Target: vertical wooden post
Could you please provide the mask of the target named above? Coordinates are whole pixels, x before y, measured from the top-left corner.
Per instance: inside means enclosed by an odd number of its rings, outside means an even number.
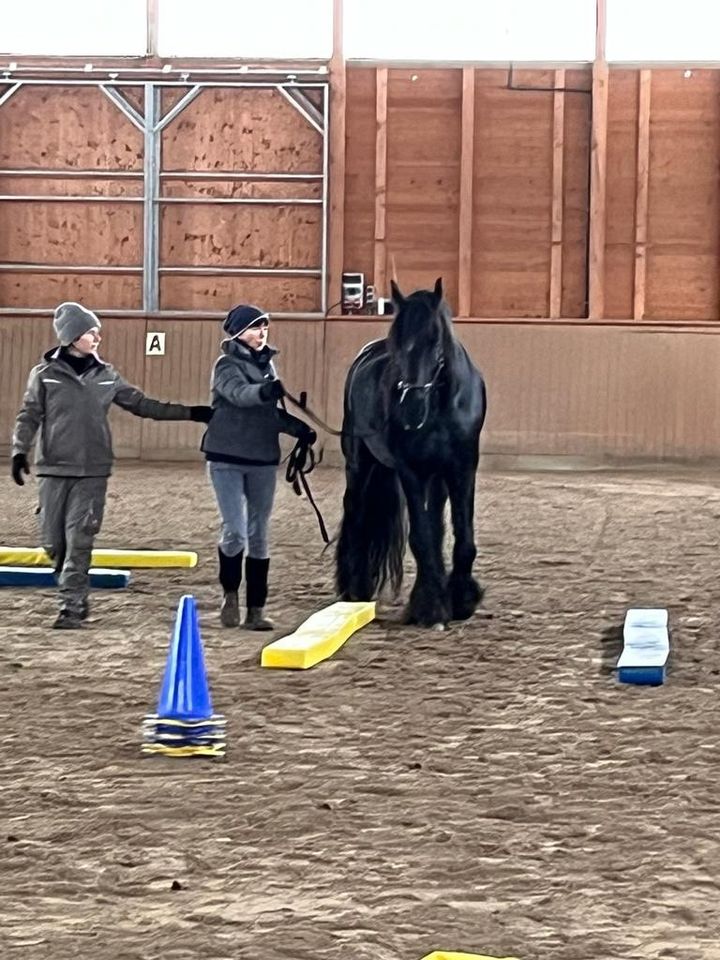
[[[645,313],[647,263],[647,239],[650,139],[651,84],[652,74],[649,69],[639,71],[638,84],[639,88],[638,107],[636,186],[635,231],[634,292],[634,319],[643,321]]]
[[[475,68],[465,66],[462,71],[461,155],[460,161],[459,208],[459,249],[458,272],[458,317],[470,317],[472,310],[472,253],[473,207],[474,145],[475,119]]]
[[[596,0],[597,6],[596,52],[592,75],[592,118],[590,206],[589,269],[589,318],[595,320],[603,319],[605,312],[605,252],[606,230],[606,178],[607,156],[608,75],[608,67],[605,57],[605,43],[606,5],[605,0]]]
[[[379,68],[376,72],[376,151],[375,174],[375,220],[374,243],[374,283],[377,296],[388,296],[387,283],[386,218],[387,172],[387,116],[388,68]]]
[[[329,66],[330,89],[329,130],[325,132],[329,139],[328,250],[327,279],[327,298],[328,310],[332,310],[341,298],[342,274],[344,267],[344,218],[345,196],[347,75],[343,49],[343,0],[333,0],[333,51]]]
[[[564,125],[565,95],[562,91],[565,86],[565,70],[559,69],[554,72],[553,117],[553,163],[551,233],[551,248],[549,314],[551,318],[556,319],[562,317],[562,297],[563,225],[564,143]]]
[[[158,34],[159,12],[159,0],[147,0],[146,11],[146,57],[150,59],[156,59],[158,55]]]

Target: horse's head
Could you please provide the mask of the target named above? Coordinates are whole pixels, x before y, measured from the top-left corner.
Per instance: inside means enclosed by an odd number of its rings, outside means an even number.
[[[391,281],[392,298],[395,308],[395,316],[388,337],[393,364],[394,386],[398,401],[397,411],[400,422],[404,430],[417,430],[424,426],[429,416],[432,392],[439,382],[445,363],[445,353],[448,339],[452,336],[450,310],[443,298],[442,281],[438,278],[433,291],[419,290],[405,297],[395,282]]]

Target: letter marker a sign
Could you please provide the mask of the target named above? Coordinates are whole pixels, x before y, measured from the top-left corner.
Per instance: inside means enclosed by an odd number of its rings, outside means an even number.
[[[161,356],[165,355],[165,342],[166,332],[146,332],[146,356]]]

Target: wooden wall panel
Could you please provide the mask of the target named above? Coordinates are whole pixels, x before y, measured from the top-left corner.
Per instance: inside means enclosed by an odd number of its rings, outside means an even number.
[[[160,302],[164,309],[195,311],[228,311],[238,303],[255,303],[272,312],[312,312],[317,310],[320,300],[320,278],[288,276],[283,277],[240,275],[232,277],[167,275],[161,278],[160,291]]]
[[[88,203],[77,202],[71,203],[48,200],[40,202],[8,201],[0,202],[0,260],[23,263],[40,263],[62,265],[137,265],[141,264],[142,222],[142,205],[116,202]]]
[[[132,170],[143,172],[143,136],[99,90],[91,87],[68,88],[32,86],[20,90],[0,108],[0,167],[20,169],[56,168]]]
[[[483,444],[484,453],[583,457],[686,459],[719,458],[720,382],[714,374],[720,363],[720,335],[709,329],[662,330],[650,324],[622,326],[472,321],[457,324],[457,330],[486,376],[489,398],[489,413]],[[221,330],[216,321],[161,321],[130,318],[104,320],[102,355],[128,379],[158,399],[196,403],[207,402],[211,369],[219,349]],[[366,343],[385,334],[389,321],[331,318],[326,321],[275,321],[271,339],[280,349],[277,369],[293,394],[306,389],[310,406],[333,426],[341,425],[343,380],[355,354]],[[7,452],[12,426],[30,368],[54,342],[49,318],[15,318],[0,319],[0,356],[10,359],[0,379],[0,451]],[[116,453],[121,458],[200,460],[201,425],[145,422],[119,410],[111,413]],[[166,356],[144,358],[144,339],[147,330],[166,331]],[[338,440],[320,435],[329,453],[338,452]]]
[[[345,186],[344,270],[363,272],[368,279],[372,277],[374,261],[375,185],[375,70],[349,67],[347,71],[346,157]]]
[[[473,316],[497,316],[537,317],[547,315],[549,290],[552,192],[553,93],[506,89],[508,74],[503,70],[478,70],[476,74],[475,183],[474,187]],[[524,71],[515,74],[515,82],[552,88],[554,71]]]
[[[274,90],[266,89],[253,90],[241,89],[205,89],[163,132],[162,153],[164,170],[232,171],[251,170],[258,172],[322,172],[322,139],[303,117]]]
[[[56,275],[43,273],[0,271],[0,303],[5,307],[54,309],[61,301],[72,300],[82,302],[93,310],[112,309],[142,309],[142,281],[140,275],[94,274]]]
[[[265,267],[301,267],[320,268],[321,207],[236,206],[208,204],[202,206],[182,204],[163,207],[160,228],[161,266],[184,265]]]
[[[388,257],[394,259],[402,289],[431,288],[436,278],[442,276],[446,295],[454,310],[458,309],[459,214],[462,96],[462,70],[416,70],[389,70],[388,103],[388,153],[386,227]],[[389,289],[377,291],[381,295],[389,295]]]
[[[522,325],[462,324],[461,336],[484,370],[488,382],[489,406],[485,452],[520,454],[588,456],[606,460],[610,458],[698,458],[720,456],[720,444],[715,427],[720,416],[720,384],[712,372],[720,361],[720,336],[689,331],[647,332],[633,327]]]
[[[638,94],[636,70],[613,70],[610,75],[608,102],[605,285],[605,318],[630,318],[633,314],[633,293],[635,228],[634,223],[635,205],[637,127]]]
[[[650,153],[648,219],[648,247],[645,314],[648,319],[678,318],[692,320],[718,318],[720,314],[718,276],[720,237],[718,218],[720,211],[720,177],[718,171],[718,157],[720,153],[720,76],[717,71],[697,70],[685,79],[682,70],[655,70],[652,79],[652,103],[650,117]]]

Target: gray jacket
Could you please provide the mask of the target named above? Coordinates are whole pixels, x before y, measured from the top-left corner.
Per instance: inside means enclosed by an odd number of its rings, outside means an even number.
[[[93,477],[110,475],[114,458],[108,415],[112,402],[138,416],[158,420],[190,420],[191,408],[182,404],[164,403],[146,397],[140,389],[127,383],[111,365],[97,360],[79,376],[59,355],[59,348],[45,354],[43,361],[31,370],[21,409],[17,415],[13,437],[13,454],[28,454],[39,430],[35,453],[37,475],[54,476]]]
[[[286,433],[299,438],[309,429],[302,421],[278,407],[277,401],[264,401],[260,395],[262,385],[277,378],[272,358],[278,351],[266,345],[261,352],[254,351],[241,342],[236,340],[223,342],[222,353],[214,365],[211,381],[211,401],[214,413],[200,446],[207,460],[250,465],[278,465],[280,458],[279,434]]]

